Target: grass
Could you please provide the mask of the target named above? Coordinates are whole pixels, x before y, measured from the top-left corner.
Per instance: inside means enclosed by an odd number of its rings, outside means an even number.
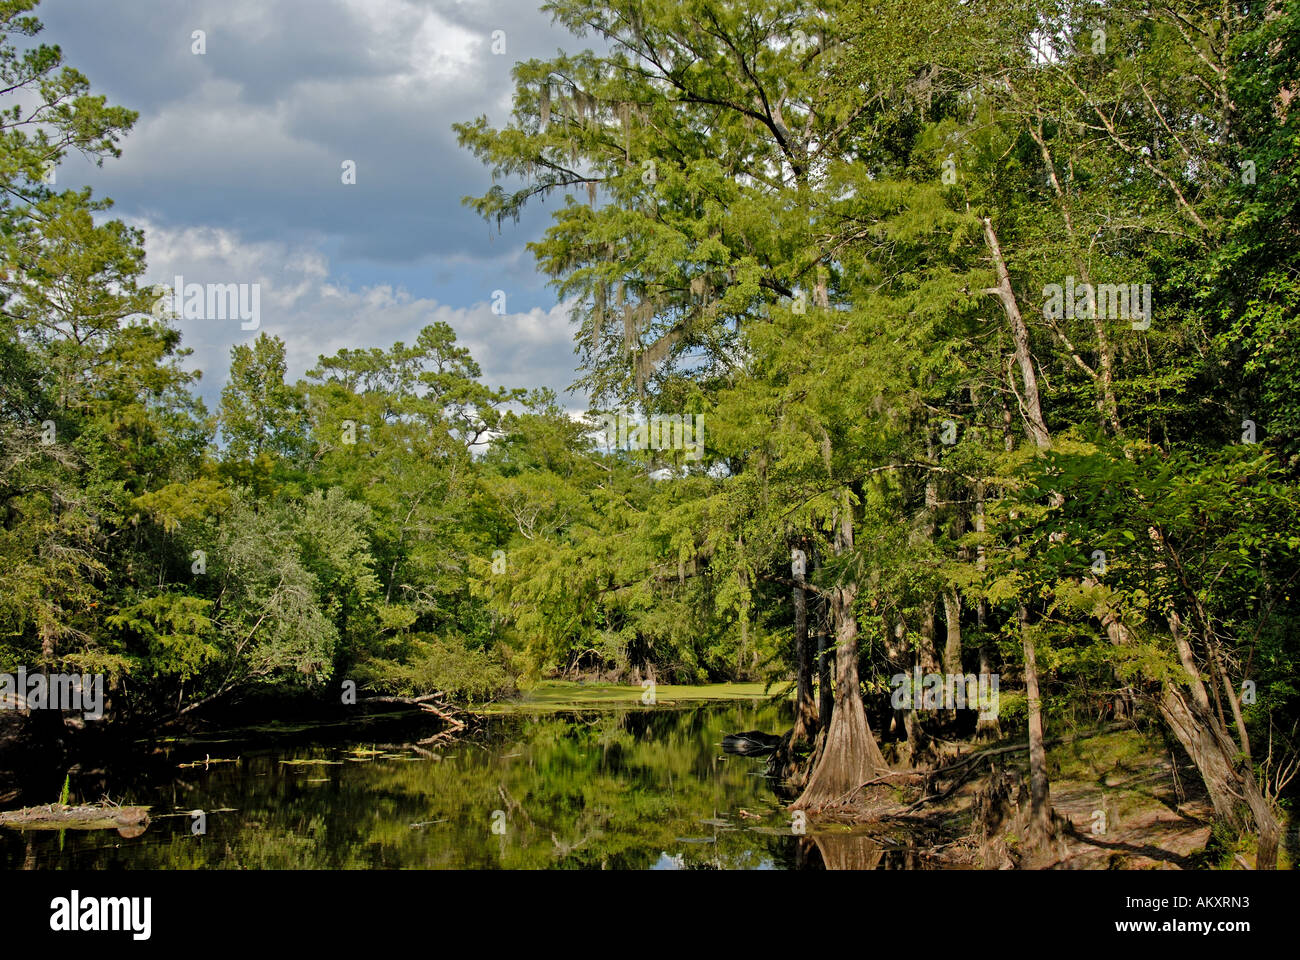
[[[473,712],[489,714],[562,712],[577,709],[624,708],[650,708],[641,699],[647,692],[639,684],[621,685],[551,680],[538,683],[515,700],[476,705],[470,708]],[[780,684],[768,691],[764,683],[720,683],[701,685],[681,685],[659,684],[654,687],[654,706],[672,706],[683,703],[707,701],[762,700],[783,694]]]

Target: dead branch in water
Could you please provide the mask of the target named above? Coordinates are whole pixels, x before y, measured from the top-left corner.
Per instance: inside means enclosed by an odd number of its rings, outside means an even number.
[[[468,725],[457,716],[455,708],[446,702],[444,694],[436,692],[417,697],[383,696],[368,697],[359,702],[365,704],[378,703],[395,704],[417,707],[440,718],[455,730],[463,730]]]

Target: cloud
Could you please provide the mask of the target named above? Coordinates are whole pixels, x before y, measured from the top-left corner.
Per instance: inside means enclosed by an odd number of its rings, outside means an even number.
[[[461,3],[445,0],[200,0],[182,7],[164,0],[109,6],[94,0],[70,0],[40,10],[48,25],[43,39],[63,45],[67,60],[88,74],[96,91],[141,113],[135,129],[123,142],[123,156],[98,169],[74,156],[65,162],[60,183],[83,179],[118,202],[118,208],[169,226],[209,224],[238,230],[252,241],[313,234],[345,260],[408,265],[430,256],[469,255],[492,258],[486,231],[460,198],[483,193],[491,185],[487,168],[457,144],[451,124],[486,114],[496,123],[506,122],[515,60],[550,54],[573,37],[551,24],[536,0]],[[518,246],[540,233],[545,216],[536,216],[512,239]],[[190,34],[205,30],[206,53],[194,55]],[[506,53],[492,54],[492,32],[505,30]],[[356,163],[356,185],[342,184],[343,162]]]
[[[39,40],[61,45],[67,62],[88,75],[94,92],[141,114],[117,157],[98,168],[74,154],[57,171],[61,187],[87,183],[116,202],[112,214],[145,229],[149,282],[260,283],[262,328],[285,339],[293,377],[342,347],[388,346],[441,319],[452,325],[494,385],[565,388],[577,377],[566,306],[557,304],[524,244],[539,237],[549,218],[544,206],[497,231],[460,202],[489,189],[490,171],[457,144],[450,125],[486,114],[496,124],[508,120],[514,62],[580,43],[538,9],[542,0],[196,0],[134,0],[129,4],[105,4],[98,0],[49,0],[36,10],[47,26]],[[230,346],[257,336],[234,321],[180,321],[192,365],[205,371],[199,392],[213,405],[227,376]],[[500,318],[489,310],[493,290],[506,290],[510,313]],[[505,30],[505,55],[491,52],[494,30]],[[355,162],[356,184],[342,183],[343,162]],[[204,30],[205,54],[192,53],[195,30]]]
[[[328,257],[309,246],[294,247],[279,241],[248,243],[229,231],[217,227],[170,228],[138,220],[131,223],[145,231],[149,282],[171,286],[178,274],[187,283],[254,283],[260,285],[261,325],[258,331],[242,331],[238,317],[227,320],[176,320],[186,345],[195,351],[185,366],[205,373],[199,393],[214,407],[228,371],[230,347],[253,340],[262,331],[285,340],[289,379],[299,379],[323,355],[331,355],[343,348],[388,347],[398,341],[410,343],[426,324],[447,322],[483,369],[483,381],[492,386],[553,388],[560,396],[575,378],[570,303],[512,311],[494,315],[490,298],[461,307],[418,296],[401,287],[385,283],[353,286],[332,275]],[[585,397],[566,397],[567,406],[582,407]]]

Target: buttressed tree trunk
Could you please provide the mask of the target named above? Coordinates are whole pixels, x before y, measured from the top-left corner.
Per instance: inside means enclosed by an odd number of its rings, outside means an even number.
[[[868,724],[860,692],[858,670],[858,625],[852,608],[859,589],[855,581],[838,585],[831,592],[831,604],[836,633],[836,679],[834,709],[820,755],[801,796],[791,805],[791,809],[815,809],[839,802],[849,793],[866,782],[888,772],[888,767]],[[853,530],[848,491],[843,494],[835,547],[837,554],[849,553],[853,548]]]

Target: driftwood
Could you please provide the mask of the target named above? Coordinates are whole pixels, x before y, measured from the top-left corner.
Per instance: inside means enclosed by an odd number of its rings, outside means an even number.
[[[443,720],[456,730],[464,729],[467,725],[456,716],[454,708],[447,704],[444,699],[444,695],[439,692],[416,697],[386,696],[374,696],[366,698],[360,702],[364,704],[380,703],[410,706],[416,706],[426,712],[433,714]]]
[[[59,804],[51,804],[12,811],[0,812],[0,825],[26,830],[62,830],[66,829],[85,830],[116,829],[125,837],[139,836],[149,825],[148,807],[122,807],[105,804],[70,806]]]

